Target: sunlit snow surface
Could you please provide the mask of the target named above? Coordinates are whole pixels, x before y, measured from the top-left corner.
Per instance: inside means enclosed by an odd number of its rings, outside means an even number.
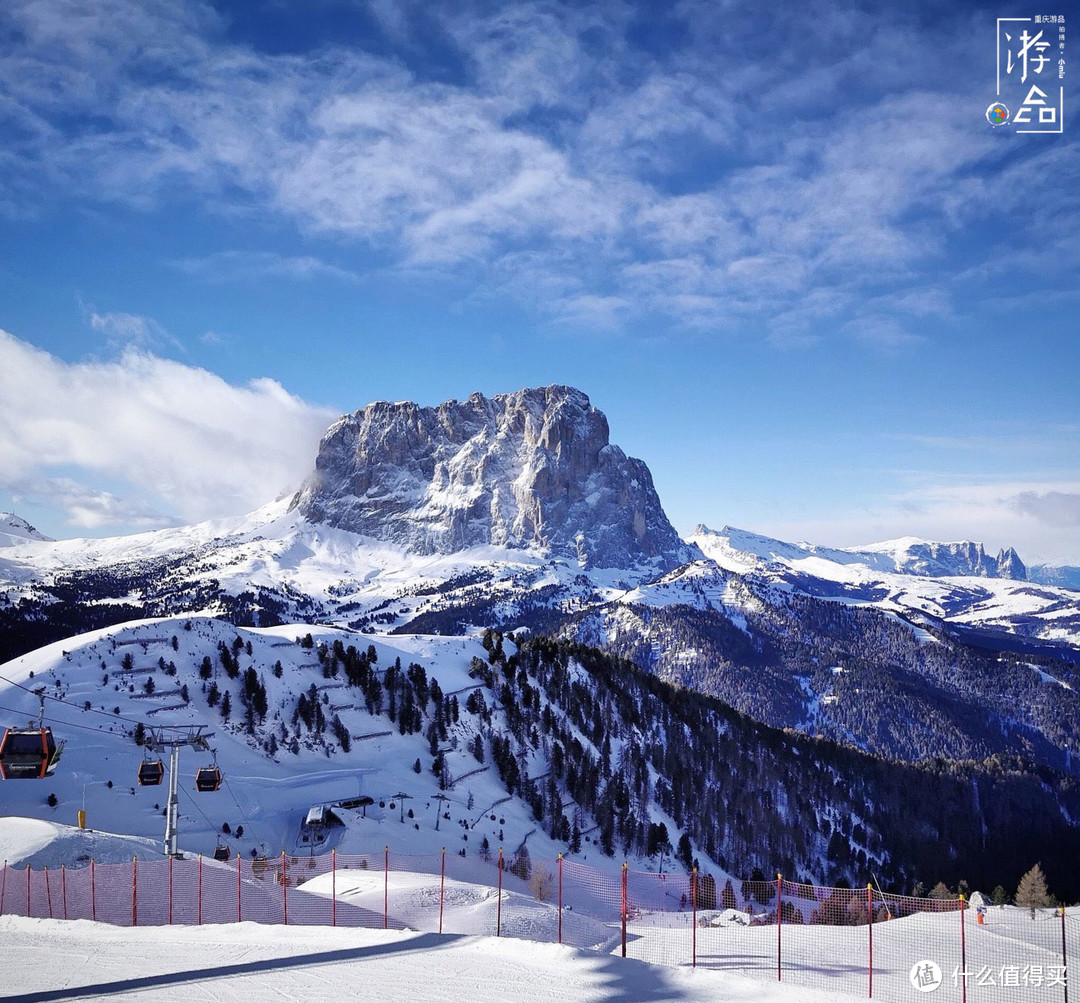
[[[511,939],[346,929],[268,927],[250,923],[221,926],[122,929],[89,922],[0,918],[0,933],[5,945],[4,994],[36,994],[25,998],[137,1000],[159,1003],[300,1001],[355,999],[421,1003],[439,1001],[478,1003],[589,1003],[593,1001],[746,1001],[750,1003],[838,1003],[853,996],[762,983],[731,974],[651,966],[642,962],[563,947]]]

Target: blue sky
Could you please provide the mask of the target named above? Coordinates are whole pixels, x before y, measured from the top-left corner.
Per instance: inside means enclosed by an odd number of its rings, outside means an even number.
[[[334,416],[377,399],[441,400],[558,382],[581,387],[608,416],[614,441],[649,464],[672,522],[684,533],[701,521],[842,546],[905,535],[1015,545],[1028,562],[1080,563],[1080,412],[1076,395],[1080,161],[1068,121],[1058,137],[990,128],[983,114],[994,97],[996,18],[1042,12],[927,2],[885,11],[834,3],[767,9],[751,3],[447,4],[346,0],[199,3],[114,0],[8,0],[0,10],[0,500],[54,536],[113,534],[246,511],[295,485],[311,465],[319,433]]]

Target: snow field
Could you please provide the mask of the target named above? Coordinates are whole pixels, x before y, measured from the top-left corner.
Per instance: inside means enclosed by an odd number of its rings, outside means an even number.
[[[264,1003],[268,1000],[301,1001],[379,1000],[415,1003],[518,1003],[599,1003],[603,1001],[710,1001],[714,1003],[843,1003],[849,996],[757,982],[727,973],[664,968],[563,946],[510,939],[377,930],[269,927],[250,922],[223,926],[120,929],[99,923],[0,917],[0,931],[6,947],[4,991],[27,1000],[107,999],[114,1003],[151,999],[159,1003]]]
[[[153,861],[138,864],[138,925],[133,928],[132,861],[97,867],[97,917],[127,928],[123,934],[201,944],[199,958],[218,958],[211,971],[196,975],[150,966],[131,985],[101,988],[111,998],[152,988],[156,999],[202,999],[192,985],[228,979],[227,996],[259,984],[267,956],[246,948],[238,957],[227,948],[245,939],[254,919],[267,944],[282,944],[281,957],[300,953],[308,935],[294,931],[319,925],[322,949],[348,934],[380,956],[400,953],[403,965],[414,966],[419,949],[440,954],[501,930],[498,948],[469,948],[474,959],[493,949],[509,966],[505,980],[520,976],[511,960],[558,962],[579,955],[569,946],[589,948],[614,961],[584,963],[580,999],[591,999],[588,978],[615,979],[619,999],[729,999],[730,984],[698,981],[707,974],[756,980],[758,993],[737,997],[764,1000],[865,998],[870,988],[869,958],[873,947],[873,998],[898,1003],[914,998],[909,978],[912,967],[928,959],[940,967],[945,993],[959,993],[961,912],[922,913],[860,926],[784,924],[779,932],[768,916],[729,909],[697,912],[675,908],[675,876],[628,874],[627,962],[621,954],[621,901],[611,899],[620,882],[601,872],[588,886],[582,866],[566,866],[563,902],[577,898],[576,909],[567,904],[562,913],[563,946],[548,954],[559,936],[557,900],[538,901],[533,887],[505,871],[499,924],[498,873],[493,864],[447,856],[445,877],[440,856],[383,853],[338,856],[332,872],[327,856],[259,862]],[[963,913],[964,951],[970,999],[1041,1003],[1060,999],[1062,916],[1057,912],[994,907],[980,925],[971,909]],[[0,849],[21,859],[60,860],[70,846],[65,828],[30,819],[4,819],[0,827]],[[635,995],[618,981],[641,959],[687,970],[696,949],[697,969],[689,975],[648,975],[667,995]],[[317,992],[324,965],[351,964],[349,957],[304,959],[275,992]],[[53,868],[48,892],[43,868],[32,871],[31,916],[61,915],[61,879]],[[87,915],[89,867],[72,867],[64,873],[67,915]],[[7,914],[25,912],[25,871],[8,866],[0,880]],[[487,991],[485,978],[469,972],[463,985],[386,998],[457,999],[463,989]],[[1080,956],[1080,908],[1066,911],[1064,929],[1070,957]],[[504,983],[505,999],[571,998],[527,995],[549,977],[527,970],[530,989]],[[445,936],[391,948],[395,936],[380,929],[418,931],[430,937],[441,928]],[[40,921],[6,914],[0,928],[23,938]],[[97,835],[102,853],[117,858],[129,846],[128,838]],[[104,924],[55,920],[61,931],[98,931]],[[21,961],[33,957],[33,936],[13,954]],[[72,947],[72,957],[85,965],[94,949]],[[168,995],[171,978],[197,995]],[[776,984],[778,949],[782,960],[782,983]],[[792,899],[804,914],[815,903]],[[166,906],[172,886],[174,927]],[[202,901],[197,913],[194,888],[197,878]],[[255,957],[259,963],[247,970],[240,962]],[[208,947],[217,936],[226,953]],[[79,984],[78,972],[67,972],[68,983]],[[235,922],[239,895],[244,922]],[[107,968],[93,979],[110,982]]]

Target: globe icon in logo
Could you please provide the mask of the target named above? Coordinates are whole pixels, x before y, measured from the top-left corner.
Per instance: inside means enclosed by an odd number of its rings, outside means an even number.
[[[1002,125],[1008,122],[1010,117],[1009,109],[1003,104],[999,102],[994,102],[986,109],[986,117],[988,122],[995,127]]]

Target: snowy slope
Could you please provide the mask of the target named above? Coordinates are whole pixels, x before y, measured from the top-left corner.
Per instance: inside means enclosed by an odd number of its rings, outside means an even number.
[[[240,629],[212,617],[153,618],[96,631],[49,645],[0,666],[0,721],[18,726],[36,717],[37,701],[30,689],[44,686],[47,723],[68,743],[56,773],[45,780],[0,783],[0,816],[25,816],[72,825],[84,807],[91,830],[128,833],[161,846],[167,785],[140,787],[135,780],[143,754],[133,739],[135,726],[205,726],[226,782],[217,793],[195,793],[193,774],[212,760],[206,754],[184,749],[180,762],[180,849],[210,855],[220,840],[239,854],[366,852],[389,845],[395,853],[437,853],[440,848],[475,859],[485,840],[493,853],[505,846],[508,859],[524,844],[533,860],[552,860],[568,846],[549,837],[525,801],[508,795],[488,753],[480,764],[471,747],[478,733],[490,730],[465,707],[468,694],[483,687],[469,672],[471,662],[488,654],[477,638],[406,635],[372,637],[345,630],[294,625]],[[386,713],[369,713],[361,690],[347,686],[343,676],[325,677],[316,648],[336,642],[374,651],[381,675],[399,659],[403,671],[416,662],[460,709],[459,721],[448,726],[447,740],[438,742],[453,783],[443,792],[433,772],[425,711],[425,731],[405,735]],[[373,804],[334,809],[345,825],[317,837],[301,825],[311,806],[368,797]],[[266,688],[266,719],[246,728],[240,690],[249,667]],[[298,696],[314,689],[329,727],[321,735],[293,721]],[[587,835],[578,859],[616,871],[621,860],[603,856]],[[518,758],[532,776],[541,777],[549,768],[542,749],[529,750]],[[66,836],[78,855],[91,855],[89,835],[69,832]],[[238,676],[231,679],[219,656],[222,645],[236,654]],[[338,717],[352,748],[346,752],[330,724]],[[227,691],[232,708],[228,722],[220,714]],[[153,853],[150,842],[122,855]],[[210,686],[219,688],[220,699],[209,707]],[[636,866],[655,870],[657,861],[643,858]],[[203,659],[209,659],[209,679],[202,678]]]
[[[777,933],[774,924],[750,925],[748,915],[729,909],[701,913],[696,935],[697,968],[688,967],[689,914],[634,910],[627,924],[627,958],[620,957],[619,923],[602,923],[564,910],[564,923],[590,924],[597,946],[588,950],[555,944],[555,907],[514,892],[504,893],[503,906],[521,928],[487,937],[494,889],[459,881],[447,881],[442,935],[433,929],[437,876],[391,872],[387,887],[379,874],[339,870],[336,891],[339,908],[366,902],[379,911],[384,893],[409,912],[409,902],[425,900],[427,923],[409,930],[243,923],[122,927],[88,921],[0,916],[0,936],[5,940],[4,990],[7,995],[31,999],[75,997],[162,1001],[382,999],[436,1003],[466,999],[471,1003],[621,1001],[750,1001],[754,1003],[835,1003],[867,997],[868,927],[788,924],[783,926],[783,981],[776,982]],[[1019,998],[1052,998],[1061,987],[1063,932],[1069,957],[1079,948],[1080,908],[1068,908],[1063,921],[1056,911],[992,907],[981,924],[970,909],[963,916],[966,967],[976,999],[985,995],[974,979],[986,970],[998,981],[1002,969],[1036,975],[1040,982],[1018,982],[1010,994]],[[873,998],[895,1003],[915,998],[910,976],[913,965],[929,958],[941,968],[946,996],[960,992],[950,974],[961,967],[961,933],[957,911],[921,913],[874,923],[872,940]],[[24,823],[0,819],[0,844],[50,857],[48,837]],[[304,915],[303,897],[329,895],[326,874],[297,885],[290,895],[299,914]],[[794,898],[793,907],[808,910],[816,903]],[[668,967],[635,959],[664,958]]]
[[[937,544],[909,538],[848,550],[789,543],[728,527],[716,532],[700,525],[689,540],[721,568],[765,583],[824,598],[865,604],[918,619],[923,616],[948,624],[1080,646],[1080,597],[1070,590],[1004,577],[987,577],[970,570],[985,555],[978,544]]]
[[[0,513],[0,548],[4,548],[19,545],[30,542],[52,542],[50,538],[43,535],[37,529],[21,518],[11,513]]]
[[[632,960],[550,944],[525,943],[515,939],[341,928],[269,927],[253,923],[208,927],[142,927],[127,930],[78,920],[72,922],[2,917],[0,931],[6,945],[5,990],[16,995],[60,991],[122,1002],[152,999],[157,1003],[229,1000],[238,1003],[262,1003],[269,999],[332,1001],[351,998],[439,1003],[466,999],[471,1003],[595,1003],[616,999],[628,1003],[696,1001],[758,1003],[841,1003],[856,998],[842,993],[771,984],[720,971],[663,968]]]
[[[402,736],[385,716],[370,716],[341,680],[325,680],[313,651],[295,643],[309,628],[303,625],[263,629],[238,629],[213,618],[196,617],[179,620],[156,620],[97,631],[46,647],[0,667],[0,704],[28,720],[35,715],[36,698],[4,681],[45,688],[62,700],[47,700],[47,714],[56,732],[70,741],[59,770],[44,782],[0,784],[0,813],[29,814],[70,823],[85,803],[90,827],[154,838],[162,833],[166,787],[139,787],[135,779],[142,754],[131,738],[135,723],[176,725],[207,724],[227,784],[215,794],[195,794],[192,779],[197,767],[209,764],[207,755],[185,750],[181,760],[181,846],[210,854],[223,822],[244,827],[244,839],[230,839],[235,851],[273,853],[296,849],[300,821],[312,804],[367,795],[377,801],[338,844],[340,850],[391,844],[402,852],[432,849],[437,781],[426,768],[420,776],[411,769],[416,758],[431,762],[423,735]],[[383,669],[400,657],[404,666],[419,660],[447,692],[476,683],[466,675],[470,657],[487,654],[476,640],[423,637],[398,637],[374,642]],[[326,715],[338,714],[354,738],[351,754],[345,754],[331,736],[324,747],[305,734],[295,756],[282,748],[272,757],[264,746],[271,732],[284,744],[282,725],[292,734],[290,717],[296,694],[313,685],[327,698]],[[269,707],[267,723],[249,736],[242,725],[238,680],[230,680],[217,661],[217,643],[251,642],[251,655],[241,648],[241,661],[255,667],[266,685]],[[482,807],[507,795],[489,772],[448,793],[455,818],[450,836],[463,843],[457,820],[465,815],[470,791],[474,797],[473,819]],[[197,669],[207,652],[215,659],[213,682],[231,693],[234,711],[228,724],[207,703]],[[399,791],[412,792],[420,831],[377,804]],[[532,826],[519,805],[503,827],[507,845],[516,846]],[[464,749],[447,753],[453,774],[463,774],[478,764]],[[315,639],[368,645],[372,641],[344,632],[314,630]],[[500,826],[488,824],[469,837],[477,843],[486,835],[496,842]],[[159,659],[176,664],[175,677],[160,668]],[[43,804],[49,792],[60,800],[55,809]],[[132,654],[133,671],[124,672],[122,659]],[[192,701],[186,705],[179,691],[186,684]],[[549,845],[535,851],[554,856],[559,850]],[[148,677],[156,683],[153,695],[144,693]],[[274,663],[283,663],[282,679],[274,677]],[[5,720],[19,721],[7,710]]]

